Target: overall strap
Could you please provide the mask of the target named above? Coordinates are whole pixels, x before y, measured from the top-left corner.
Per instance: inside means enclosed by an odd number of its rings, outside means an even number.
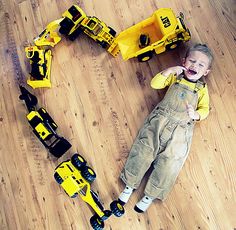
[[[201,78],[196,82],[194,92],[197,92],[205,87],[206,83],[205,84],[204,79]]]

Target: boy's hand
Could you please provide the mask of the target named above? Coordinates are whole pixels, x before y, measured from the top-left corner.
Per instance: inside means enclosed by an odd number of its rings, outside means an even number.
[[[171,67],[163,71],[162,70],[162,75],[166,76],[167,77],[171,74],[176,74],[177,76],[181,74],[184,70],[188,70],[184,67],[182,66],[173,66],[175,67]]]
[[[187,103],[187,107],[186,105],[187,109],[187,112],[189,117],[194,120],[200,120],[200,116],[199,113],[194,110],[193,106]]]

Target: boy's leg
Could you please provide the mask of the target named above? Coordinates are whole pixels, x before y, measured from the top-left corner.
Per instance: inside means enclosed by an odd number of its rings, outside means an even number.
[[[145,194],[153,198],[157,198],[161,200],[165,200],[168,194],[172,188],[181,169],[188,155],[192,139],[193,127],[183,126],[178,125],[174,130],[172,138],[168,141],[164,151],[160,152],[157,158],[153,164],[154,168],[150,176],[145,189]]]
[[[191,143],[192,137],[192,128],[190,129],[185,127],[177,126],[174,131],[172,138],[168,140],[167,145],[164,150],[165,151],[160,152],[153,164],[154,168],[148,180],[147,184],[145,188],[145,195],[151,199],[157,198],[161,200],[165,200],[168,194],[172,188],[181,169],[188,155]],[[145,211],[148,208],[150,204],[149,204],[141,211]],[[137,205],[140,204],[141,200]]]
[[[142,129],[140,129],[138,136],[137,136],[129,154],[129,155],[123,170],[122,171],[120,177],[127,186],[132,189],[125,189],[120,196],[122,197],[127,191],[131,192],[139,186],[142,179],[144,175],[156,157],[156,153],[158,148],[159,142],[159,127],[163,121],[159,121],[159,116],[149,116],[144,125]],[[128,194],[128,199],[124,199],[123,202],[127,202],[131,194]],[[150,117],[152,118],[152,122],[150,124]]]

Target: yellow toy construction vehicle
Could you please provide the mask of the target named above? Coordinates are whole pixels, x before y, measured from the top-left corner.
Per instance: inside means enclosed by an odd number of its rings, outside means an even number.
[[[64,190],[71,198],[75,198],[79,194],[83,201],[89,204],[91,208],[95,211],[95,214],[91,217],[90,222],[92,227],[97,230],[99,229],[103,229],[104,225],[104,221],[108,218],[113,214],[118,217],[122,216],[124,213],[124,209],[122,205],[117,201],[113,201],[110,205],[110,210],[104,210],[103,206],[99,200],[98,196],[95,192],[90,189],[91,188],[90,184],[95,180],[96,174],[93,169],[87,166],[85,159],[79,154],[75,153],[70,160],[65,161],[58,165],[55,170],[54,177],[57,182],[61,185]]]
[[[154,50],[157,55],[167,50],[175,49],[182,41],[186,41],[190,40],[190,31],[185,27],[183,19],[184,19],[182,12],[177,18],[171,8],[161,8],[154,12],[152,16],[129,28],[123,31],[115,38],[114,43],[112,47],[118,46],[124,60],[127,60],[134,57],[137,57],[139,61],[143,62],[151,59],[154,52]],[[113,50],[110,51],[113,53]]]
[[[25,48],[26,57],[30,60],[30,64],[31,68],[30,76],[27,81],[27,84],[31,86],[32,88],[45,87],[51,87],[50,74],[51,71],[52,53],[50,49],[41,49],[40,47],[34,46],[30,46]]]
[[[62,19],[58,19],[48,24],[46,28],[38,37],[34,39],[34,46],[29,46],[25,48],[26,57],[31,60],[30,61],[31,69],[30,76],[27,81],[27,84],[31,86],[32,88],[47,87],[51,88],[51,79],[50,81],[51,70],[52,54],[51,50],[46,47],[50,46],[53,47],[58,43],[60,42],[61,38],[58,34],[56,30],[57,30]]]
[[[64,12],[62,16],[65,18],[60,22],[61,29],[60,27],[59,32],[62,34],[68,35],[69,39],[74,41],[76,37],[82,32],[83,32],[103,47],[103,48],[108,49],[113,42],[114,38],[117,32],[96,17],[94,16],[87,16],[84,12],[80,7],[76,5],[72,5],[68,10]]]
[[[19,97],[20,99],[25,101],[26,106],[29,112],[27,115],[27,119],[32,128],[34,133],[42,143],[49,151],[51,153],[56,157],[61,157],[71,146],[71,144],[64,138],[60,136],[56,133],[56,129],[58,128],[57,124],[54,121],[44,108],[42,108],[36,109],[37,102],[37,98],[26,89],[22,86],[20,86],[21,95]]]

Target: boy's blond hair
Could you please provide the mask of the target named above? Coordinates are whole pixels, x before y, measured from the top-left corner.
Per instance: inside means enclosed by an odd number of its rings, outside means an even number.
[[[209,60],[209,67],[210,69],[213,60],[213,56],[212,52],[209,47],[205,44],[198,43],[194,45],[188,49],[186,53],[186,57],[188,57],[190,52],[197,51],[204,53],[208,58]]]

